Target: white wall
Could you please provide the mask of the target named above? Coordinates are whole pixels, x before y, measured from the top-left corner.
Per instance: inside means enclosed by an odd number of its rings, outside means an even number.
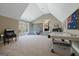
[[[59,27],[62,28],[62,23],[53,16],[54,15],[48,14],[44,14],[46,15],[43,15],[34,21],[32,22],[35,23],[43,23],[47,20],[50,20],[49,27],[49,32],[51,32],[54,27],[54,24],[59,24]]]

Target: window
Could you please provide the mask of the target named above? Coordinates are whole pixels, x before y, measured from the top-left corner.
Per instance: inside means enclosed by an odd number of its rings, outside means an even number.
[[[28,32],[28,23],[23,21],[20,21],[19,24],[19,33],[22,34]]]

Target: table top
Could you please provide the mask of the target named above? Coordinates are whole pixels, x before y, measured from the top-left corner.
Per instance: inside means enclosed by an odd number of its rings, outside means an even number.
[[[51,32],[53,33],[49,33],[49,34],[51,38],[55,38],[59,39],[59,38],[67,40],[79,41],[79,36],[70,34],[71,33],[61,32]]]
[[[53,33],[49,33],[49,35],[54,36],[72,36],[68,33],[64,32],[51,32]]]

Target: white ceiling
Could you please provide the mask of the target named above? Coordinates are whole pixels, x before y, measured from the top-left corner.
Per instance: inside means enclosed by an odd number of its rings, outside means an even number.
[[[21,17],[21,19],[29,21],[33,21],[34,20],[40,16],[44,14],[39,8],[36,4],[29,4],[27,8],[25,10]]]
[[[79,5],[78,3],[74,4],[75,3],[38,3],[34,4],[29,4],[28,9],[27,7],[21,18],[22,19],[29,20],[27,21],[32,21],[44,14],[49,13],[53,15],[59,20],[62,22],[70,15],[77,9],[78,9]]]
[[[39,17],[45,14],[49,13],[53,15],[59,20],[62,22],[71,14],[77,9],[79,8],[79,4],[75,3],[77,4],[71,3],[72,4],[68,3],[28,3],[30,4],[25,3],[27,4],[21,3],[17,4],[19,3],[14,4],[10,3],[12,4],[5,3],[7,4],[3,3],[5,4],[1,3],[3,4],[0,3],[0,15],[6,16],[14,18],[23,20],[27,21],[31,21],[35,20]]]
[[[0,15],[10,17],[18,19],[20,19],[21,15],[24,11],[28,4],[20,3],[16,4],[18,3],[0,3]]]
[[[21,17],[22,20],[32,21],[45,14],[50,13],[48,8],[47,4],[43,3],[39,4],[41,3],[35,3],[37,4],[32,3],[30,4],[29,5],[25,10]]]
[[[50,13],[49,9],[48,8],[48,4],[44,3],[37,3],[37,5],[41,10],[42,11],[45,13]]]
[[[48,4],[48,8],[50,11],[56,18],[62,22],[69,16],[77,9],[79,8],[79,2],[78,4],[76,3],[77,4],[71,3],[55,3],[51,4]]]

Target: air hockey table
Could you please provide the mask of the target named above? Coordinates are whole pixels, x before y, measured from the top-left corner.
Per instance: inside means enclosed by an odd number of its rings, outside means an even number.
[[[67,40],[68,40],[70,44],[70,48],[71,46],[70,50],[71,54],[70,55],[72,56],[76,54],[72,52],[72,42],[77,41],[79,41],[79,36],[68,33],[64,32],[53,32],[48,34],[48,38],[51,38],[52,40],[52,47],[51,52],[54,53],[55,52],[54,45],[54,41],[55,39],[62,40],[60,39]]]

